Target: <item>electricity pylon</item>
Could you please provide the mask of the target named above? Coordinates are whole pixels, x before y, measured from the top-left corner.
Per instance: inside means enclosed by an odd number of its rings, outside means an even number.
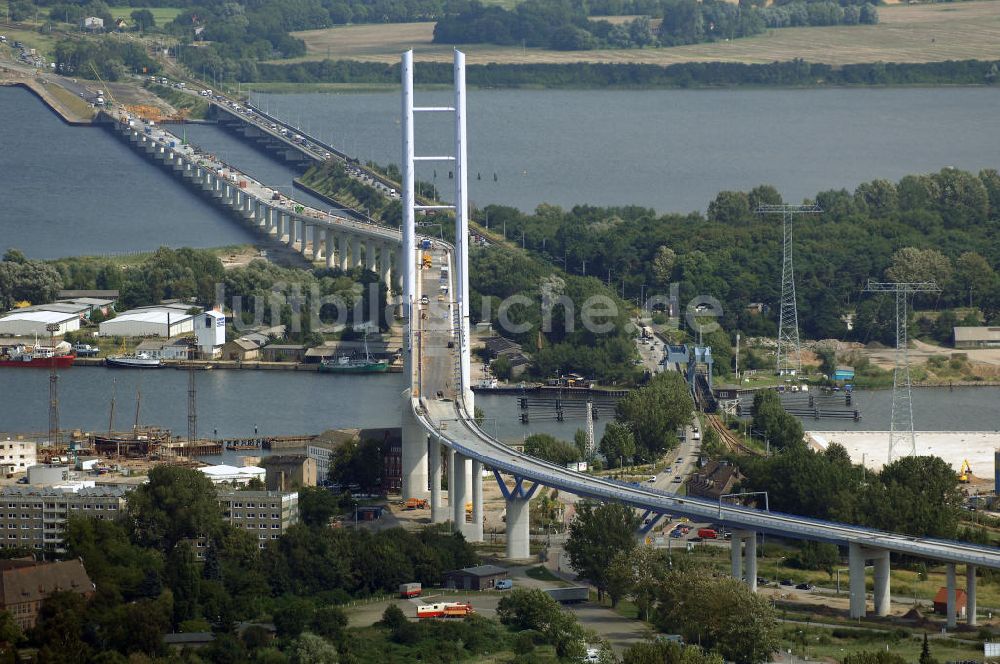
[[[793,260],[793,217],[797,214],[814,214],[823,211],[816,205],[760,204],[756,210],[757,214],[770,214],[781,213],[783,221],[783,250],[780,305],[776,360],[776,372],[780,375],[801,372],[801,359]],[[794,352],[794,360],[790,357]]]
[[[893,385],[888,463],[901,456],[916,456],[916,451],[911,394],[911,384],[908,355],[907,316],[907,296],[919,292],[940,292],[941,290],[935,282],[876,282],[868,281],[864,292],[888,292],[895,293],[896,301],[896,346]]]

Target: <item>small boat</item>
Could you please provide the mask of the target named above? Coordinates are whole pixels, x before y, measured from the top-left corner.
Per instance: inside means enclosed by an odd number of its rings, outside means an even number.
[[[144,352],[136,354],[129,354],[109,356],[105,359],[106,366],[113,368],[138,368],[142,369],[149,368],[159,368],[163,366],[162,360],[155,358]]]
[[[41,368],[67,368],[73,365],[76,357],[72,350],[66,351],[70,346],[64,342],[54,347],[40,346],[36,344],[30,347],[26,346],[17,346],[0,355],[0,367],[18,367]]]
[[[319,371],[325,373],[361,374],[374,373],[383,373],[388,371],[389,363],[385,360],[375,360],[368,350],[366,333],[364,344],[365,358],[355,358],[347,355],[343,355],[335,359],[325,359],[321,361]]]

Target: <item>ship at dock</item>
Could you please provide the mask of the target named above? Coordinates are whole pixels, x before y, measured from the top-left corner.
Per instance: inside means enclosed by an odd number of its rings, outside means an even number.
[[[377,360],[372,357],[368,348],[366,334],[364,344],[365,354],[363,358],[346,355],[342,355],[333,359],[325,359],[321,361],[319,371],[325,373],[356,374],[381,373],[387,372],[389,368],[389,362],[385,360]]]
[[[41,346],[36,343],[32,346],[24,345],[13,346],[0,352],[0,367],[56,368],[60,369],[72,366],[76,358],[71,346],[64,341],[54,346]]]
[[[105,360],[106,366],[113,368],[136,368],[140,369],[159,368],[163,366],[163,362],[159,358],[155,358],[146,353],[141,352],[136,354],[127,354],[108,356]]]

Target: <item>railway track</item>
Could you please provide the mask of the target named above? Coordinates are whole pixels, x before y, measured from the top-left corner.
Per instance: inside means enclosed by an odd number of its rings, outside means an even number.
[[[761,452],[746,445],[734,434],[728,428],[722,421],[719,416],[712,414],[706,414],[706,420],[709,426],[717,432],[725,445],[731,450],[740,454],[760,456]]]

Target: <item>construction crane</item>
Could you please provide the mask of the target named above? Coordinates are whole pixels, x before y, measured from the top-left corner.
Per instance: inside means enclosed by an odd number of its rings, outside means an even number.
[[[117,104],[117,102],[112,95],[111,90],[107,86],[101,77],[93,63],[90,64],[90,65],[93,72],[102,87],[101,91],[107,94],[108,98],[112,105]]]
[[[967,459],[964,460],[959,473],[958,479],[960,483],[970,483],[972,475],[971,467]]]

